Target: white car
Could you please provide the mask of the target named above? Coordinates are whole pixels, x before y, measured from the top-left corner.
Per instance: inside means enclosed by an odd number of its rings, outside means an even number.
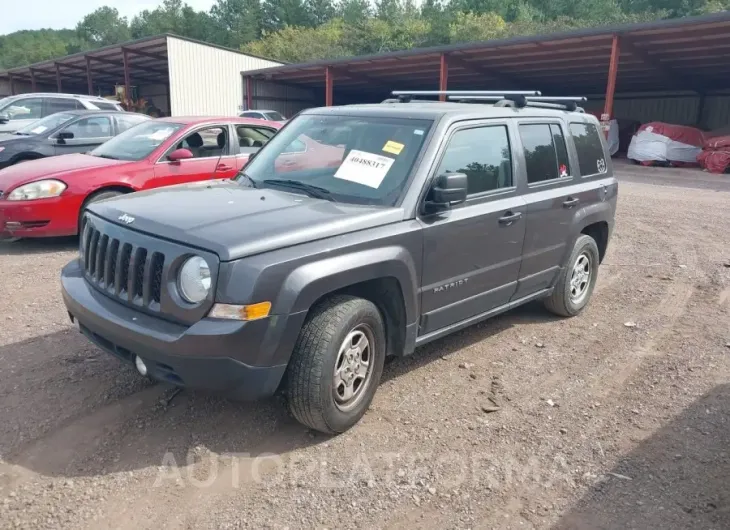
[[[0,133],[9,133],[14,132],[44,117],[63,111],[88,109],[93,110],[101,110],[124,111],[118,102],[97,96],[92,96],[56,93],[27,93],[8,97],[0,99]]]
[[[288,120],[282,115],[278,112],[273,110],[248,110],[250,111],[245,111],[239,114],[239,118],[240,117],[270,121],[284,122]]]

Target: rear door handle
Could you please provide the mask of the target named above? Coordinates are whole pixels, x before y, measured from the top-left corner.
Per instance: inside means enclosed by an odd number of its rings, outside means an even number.
[[[506,214],[498,219],[500,224],[508,225],[518,220],[522,217],[522,212],[513,213],[509,210]]]
[[[219,164],[216,169],[216,171],[230,171],[234,169],[232,166],[229,166],[225,164]]]
[[[579,204],[580,200],[577,198],[568,197],[563,203],[563,207],[570,208]]]

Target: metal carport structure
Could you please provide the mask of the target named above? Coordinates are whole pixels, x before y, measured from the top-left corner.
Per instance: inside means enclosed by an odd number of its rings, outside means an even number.
[[[311,106],[384,99],[392,89],[536,89],[547,95],[587,95],[605,99],[602,110],[605,117],[612,116],[615,94],[669,93],[676,95],[694,95],[699,101],[694,106],[699,116],[703,113],[707,94],[730,88],[730,11],[702,16],[626,25],[585,29],[553,34],[484,41],[282,66],[241,73],[244,77],[244,97],[247,108],[272,107],[285,91],[275,86],[310,92]],[[305,107],[303,97],[299,97],[300,107]]]
[[[125,94],[130,94],[133,83],[145,87],[147,94],[141,94],[144,98],[151,93],[166,103],[164,110],[169,114],[234,114],[241,105],[240,71],[280,65],[279,63],[210,44],[170,34],[163,34],[116,45],[99,48],[0,72],[0,85],[4,80],[8,95],[29,92],[67,92],[110,95],[115,85],[125,85]]]

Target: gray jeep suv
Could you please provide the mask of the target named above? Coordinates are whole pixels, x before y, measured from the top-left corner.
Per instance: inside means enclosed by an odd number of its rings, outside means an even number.
[[[516,97],[492,105],[461,102],[425,102],[403,97],[378,104],[320,108],[303,111],[267,143],[234,180],[191,184],[137,193],[92,204],[85,213],[79,256],[62,270],[63,297],[73,323],[99,347],[136,366],[141,374],[179,386],[219,391],[238,398],[255,399],[284,390],[292,414],[308,427],[331,434],[345,431],[364,415],[378,386],[386,356],[410,355],[416,347],[532,300],[543,299],[548,309],[564,317],[578,314],[588,304],[612,232],[618,188],[598,120],[575,107]]]

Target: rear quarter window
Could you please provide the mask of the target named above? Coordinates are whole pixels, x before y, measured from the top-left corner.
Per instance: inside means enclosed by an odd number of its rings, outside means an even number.
[[[573,138],[577,153],[579,166],[579,171],[581,176],[588,176],[592,175],[603,174],[607,172],[607,166],[606,157],[599,134],[598,128],[592,123],[570,123],[570,132]]]

